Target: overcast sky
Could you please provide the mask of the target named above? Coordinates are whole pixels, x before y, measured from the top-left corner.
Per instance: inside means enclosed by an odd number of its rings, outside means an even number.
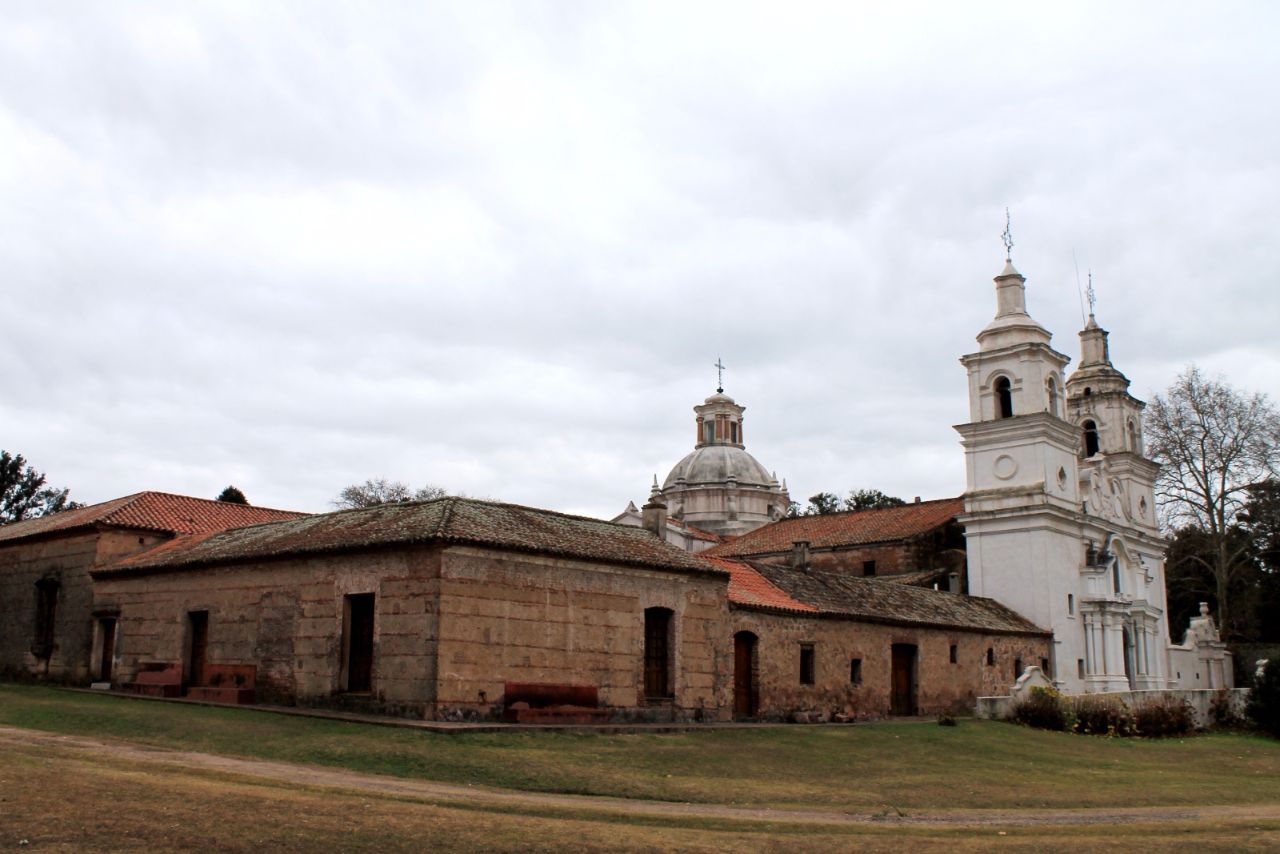
[[[1143,399],[1166,387],[1189,362],[1280,399],[1280,114],[1280,6],[1273,3],[1127,4],[694,3],[7,3],[0,13],[0,379],[0,447],[19,453],[85,503],[150,489],[211,497],[233,482],[256,504],[321,512],[343,486],[374,475],[593,516],[612,517],[693,448],[692,406],[714,391],[716,357],[726,361],[725,390],[745,406],[747,448],[799,497],[871,486],[905,498],[957,496],[964,488],[963,454],[952,426],[967,419],[965,372],[957,361],[994,313],[1005,205],[1012,209],[1015,263],[1026,277],[1029,310],[1076,361],[1081,314],[1076,271],[1093,270],[1099,322],[1111,332],[1112,357]]]

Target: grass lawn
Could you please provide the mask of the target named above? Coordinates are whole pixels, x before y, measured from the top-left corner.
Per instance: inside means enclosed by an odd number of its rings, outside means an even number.
[[[953,729],[926,723],[889,723],[836,727],[786,727],[659,734],[598,735],[533,732],[446,735],[241,710],[141,701],[0,683],[0,724],[219,754],[320,765],[402,777],[538,791],[764,807],[864,810],[888,806],[902,810],[1187,806],[1275,803],[1280,800],[1280,742],[1253,736],[1220,734],[1169,740],[1106,739],[1036,731],[999,723],[964,721]]]
[[[1026,852],[1051,850],[1137,852],[1273,851],[1280,840],[1280,820],[1224,819],[1129,825],[1093,825],[1001,828],[987,827],[834,826],[674,819],[669,821],[643,820],[583,812],[473,810],[392,797],[270,783],[223,774],[94,761],[80,749],[0,749],[0,848],[36,851],[314,851],[355,852],[422,851],[551,852],[570,851],[793,852]]]

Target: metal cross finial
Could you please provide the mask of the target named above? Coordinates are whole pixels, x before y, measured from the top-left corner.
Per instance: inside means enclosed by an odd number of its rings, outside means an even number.
[[[1094,315],[1094,311],[1096,300],[1095,293],[1092,282],[1092,275],[1091,270],[1088,273],[1088,284],[1086,294],[1086,296],[1089,308],[1089,313],[1091,317]]]
[[[723,393],[723,371],[725,368],[720,357],[719,356],[714,366],[717,368],[718,376],[717,393]]]
[[[1011,262],[1011,251],[1014,245],[1011,232],[1011,223],[1009,209],[1010,208],[1006,207],[1006,227],[1001,236],[1006,249],[1006,260]]]

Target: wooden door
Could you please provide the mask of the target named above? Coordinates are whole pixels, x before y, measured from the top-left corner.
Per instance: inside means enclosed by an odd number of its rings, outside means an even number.
[[[372,690],[375,594],[364,594],[347,596],[348,611],[347,618],[348,633],[347,644],[347,681],[346,690],[353,692],[366,692]]]
[[[735,634],[734,705],[735,717],[744,718],[754,717],[757,710],[757,690],[755,682],[757,638],[754,634],[745,631]]]
[[[110,682],[112,678],[113,663],[116,632],[116,620],[111,618],[104,618],[101,622],[101,629],[102,645],[98,673],[98,681]]]
[[[908,644],[893,644],[892,649],[891,713],[895,715],[916,715],[916,668],[917,646]]]
[[[644,681],[644,691],[646,698],[660,699],[672,697],[670,674],[670,638],[672,613],[668,608],[646,608],[645,615]]]
[[[188,614],[190,644],[187,665],[187,684],[198,686],[204,684],[204,671],[207,658],[208,636],[208,611],[196,611]]]

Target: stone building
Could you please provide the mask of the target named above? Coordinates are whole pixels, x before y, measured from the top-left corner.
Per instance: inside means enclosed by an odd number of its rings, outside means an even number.
[[[857,577],[837,567],[786,566],[736,559],[707,557],[730,573],[729,599],[734,641],[734,700],[736,716],[791,720],[820,720],[967,712],[980,695],[1006,692],[1026,665],[1043,665],[1049,653],[1051,634],[992,600],[927,589],[889,580]]]
[[[205,664],[254,666],[259,699],[285,703],[336,705],[437,719],[490,718],[501,713],[506,683],[594,685],[602,705],[627,718],[720,719],[728,715],[730,690],[725,664],[727,571],[658,541],[649,531],[527,507],[444,497],[430,502],[384,505],[182,538],[94,570],[96,608],[117,619],[116,669],[124,681],[149,665],[181,662],[186,683],[199,685]]]
[[[962,592],[965,554],[964,530],[956,520],[964,510],[963,498],[917,502],[901,506],[787,518],[715,545],[705,553],[710,556],[741,558],[777,565],[796,563],[798,553],[804,553],[801,562],[823,570],[837,570],[860,577],[911,576],[911,582]]]
[[[0,526],[0,675],[15,677],[41,677],[81,682],[104,670],[102,632],[107,632],[107,649],[111,648],[114,622],[108,613],[95,618],[90,570],[184,534],[212,531],[249,524],[295,518],[303,514],[155,492],[142,492],[104,503]],[[110,675],[110,657],[106,658],[105,671]]]

